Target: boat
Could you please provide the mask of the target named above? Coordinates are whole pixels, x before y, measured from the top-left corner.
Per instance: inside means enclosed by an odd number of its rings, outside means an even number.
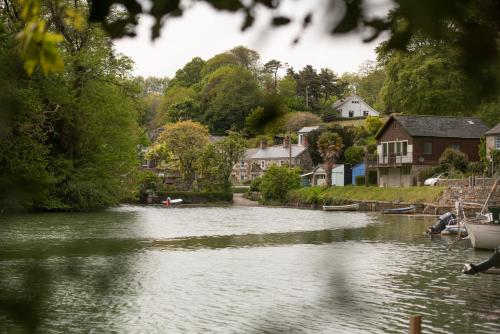
[[[173,199],[167,198],[166,200],[162,201],[163,206],[167,207],[179,205],[183,203],[183,200],[181,199]]]
[[[463,224],[449,224],[451,225],[447,225],[440,233],[442,235],[456,235],[460,233],[460,236],[464,237],[468,235],[467,230]]]
[[[452,226],[456,226],[458,227],[457,223],[458,223],[455,215],[451,212],[447,212],[438,217],[438,218],[435,224],[427,229],[427,234],[440,234],[449,226],[450,226],[450,228],[448,232],[455,231],[453,230],[455,229],[451,228]],[[458,234],[458,229],[457,232]]]
[[[388,209],[382,210],[382,213],[387,214],[406,214],[415,213],[416,209],[416,207],[417,206],[413,205],[412,206],[400,208]]]
[[[466,219],[465,224],[469,237],[474,248],[483,249],[494,249],[500,245],[500,222],[497,215],[495,219],[494,212],[490,212],[489,214],[471,219]],[[498,212],[500,209],[496,208],[492,209]]]
[[[323,205],[323,207],[322,207],[324,211],[354,211],[358,209],[360,204],[356,203],[355,204],[341,205],[332,206],[328,205]]]

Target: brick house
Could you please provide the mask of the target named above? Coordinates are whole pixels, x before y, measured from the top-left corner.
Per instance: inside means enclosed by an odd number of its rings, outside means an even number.
[[[377,149],[376,160],[370,162],[370,167],[377,169],[379,186],[410,186],[416,184],[418,172],[427,167],[437,165],[441,155],[446,148],[451,147],[465,153],[470,161],[479,161],[478,147],[481,138],[488,129],[478,118],[470,117],[419,116],[394,115],[389,118],[376,135],[377,143]]]
[[[250,181],[263,174],[266,169],[272,165],[289,165],[299,167],[304,171],[311,171],[313,167],[311,158],[309,153],[307,136],[309,132],[316,130],[319,127],[305,127],[298,131],[298,144],[291,144],[288,135],[283,141],[282,145],[267,146],[266,141],[260,141],[260,148],[255,148],[247,149],[243,159],[233,167],[232,178],[233,183],[242,183],[246,181]]]

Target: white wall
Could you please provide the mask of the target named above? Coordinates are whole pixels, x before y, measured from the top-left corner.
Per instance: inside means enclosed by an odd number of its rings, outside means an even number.
[[[338,108],[339,111],[342,118],[349,118],[349,111],[353,111],[353,117],[365,117],[364,111],[367,111],[369,116],[379,116],[379,113],[372,108],[362,100],[357,98],[349,98],[346,102]]]

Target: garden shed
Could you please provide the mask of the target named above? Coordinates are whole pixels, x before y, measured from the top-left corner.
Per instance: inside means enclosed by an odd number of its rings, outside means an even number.
[[[366,164],[364,163],[359,163],[352,167],[352,180],[351,182],[354,186],[356,183],[356,177],[359,176],[365,176],[366,166]]]
[[[332,185],[335,186],[341,186],[350,185],[352,181],[352,173],[351,166],[348,164],[344,164],[342,165],[337,165],[332,171]]]

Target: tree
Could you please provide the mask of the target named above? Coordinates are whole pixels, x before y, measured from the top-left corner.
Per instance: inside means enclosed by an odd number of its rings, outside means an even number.
[[[326,184],[331,187],[332,181],[332,173],[333,165],[338,157],[339,157],[342,151],[343,146],[342,139],[337,133],[329,132],[323,132],[319,137],[317,143],[318,150],[323,158],[326,165],[325,171],[326,173]]]
[[[277,89],[277,74],[279,70],[279,69],[283,67],[283,65],[280,61],[273,59],[264,64],[264,68],[265,72],[271,74],[273,77],[274,81],[274,90],[276,93]]]
[[[365,120],[365,126],[368,133],[372,135],[376,134],[383,124],[382,120],[377,116],[367,116],[367,117]]]
[[[202,75],[202,71],[205,65],[205,61],[199,57],[194,57],[181,69],[177,70],[175,76],[172,80],[171,85],[177,85],[185,87],[190,87],[196,84],[201,81]]]
[[[200,109],[200,105],[198,101],[192,98],[184,98],[174,103],[168,108],[167,113],[167,121],[174,123],[179,121],[188,120],[200,121],[202,117],[201,111]]]
[[[234,65],[235,66],[239,66],[238,60],[232,53],[226,52],[216,55],[208,60],[203,67],[200,74],[202,78],[207,76],[214,72],[221,67]]]
[[[164,132],[161,133],[157,140],[156,145],[160,145],[164,144],[174,159],[178,160],[179,166],[179,170],[183,179],[192,185],[192,184],[195,179],[195,175],[197,164],[197,160],[202,153],[205,147],[209,142],[209,133],[207,128],[201,124],[190,120],[186,120],[173,124],[166,125]]]
[[[364,148],[361,146],[350,146],[345,150],[344,154],[344,158],[345,162],[354,165],[359,163],[363,161],[364,155]]]
[[[318,75],[316,71],[311,65],[307,65],[299,72],[296,78],[297,86],[297,94],[302,97],[306,103],[306,109],[313,110],[317,110],[319,100],[321,95],[321,84]]]
[[[255,51],[250,49],[243,46],[238,46],[233,48],[228,52],[235,57],[238,64],[246,69],[250,71],[256,76],[258,70],[259,64],[260,55]]]
[[[251,72],[241,67],[231,66],[223,66],[216,70],[206,77],[204,86],[201,91],[201,106],[204,113],[204,121],[208,126],[212,132],[223,133],[232,128],[239,130],[244,127],[245,119],[256,105],[259,99],[259,89],[256,80]]]
[[[468,166],[468,159],[466,155],[458,150],[452,148],[448,148],[444,150],[439,159],[439,163],[443,170],[454,172],[453,171],[463,172],[462,173],[466,171]]]
[[[300,173],[298,169],[285,166],[270,165],[261,177],[260,185],[260,189],[263,199],[269,201],[277,201],[282,203],[286,201],[288,192],[291,190],[296,189],[300,187]]]
[[[219,187],[225,190],[229,189],[231,184],[230,179],[231,173],[235,164],[241,160],[245,151],[245,139],[238,133],[230,131],[228,136],[222,140],[215,143],[207,145],[199,162],[199,168],[204,180],[204,188],[215,188]]]
[[[381,100],[388,112],[402,112],[406,114],[462,115],[466,115],[476,108],[478,101],[475,89],[467,85],[467,79],[459,65],[459,56],[455,50],[445,46],[424,44],[423,46],[417,45],[410,53],[395,52],[388,57],[386,68],[386,79],[381,91]]]

